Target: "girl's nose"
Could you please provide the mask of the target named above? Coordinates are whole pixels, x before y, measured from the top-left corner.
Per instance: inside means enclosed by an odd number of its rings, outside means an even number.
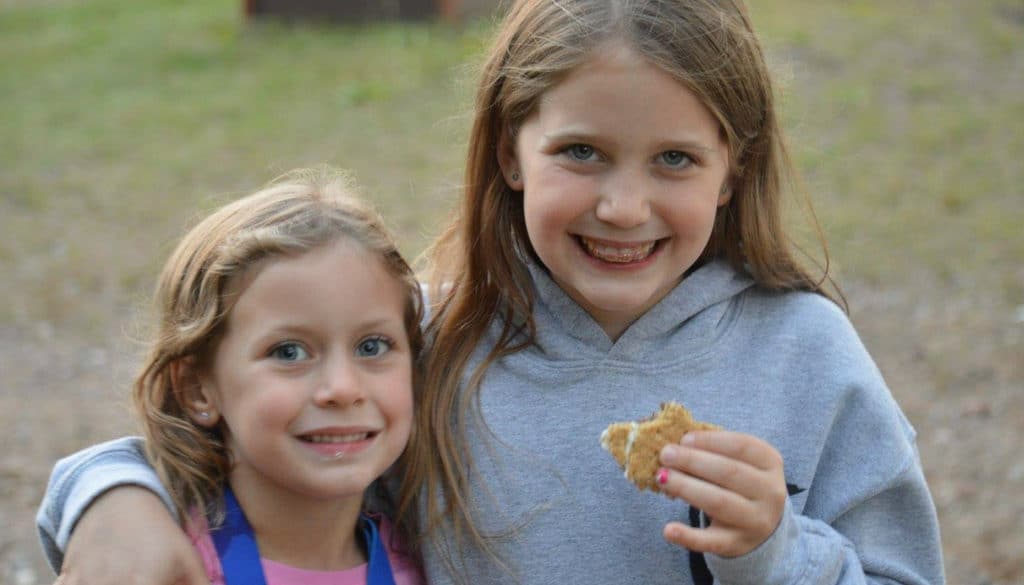
[[[625,229],[635,227],[646,222],[650,216],[650,207],[647,192],[650,188],[641,173],[635,172],[621,172],[608,180],[603,189],[596,210],[597,218],[603,222]]]
[[[316,405],[322,407],[343,407],[357,404],[366,399],[361,379],[355,366],[351,360],[337,359],[328,359],[323,368],[321,377],[313,398]]]

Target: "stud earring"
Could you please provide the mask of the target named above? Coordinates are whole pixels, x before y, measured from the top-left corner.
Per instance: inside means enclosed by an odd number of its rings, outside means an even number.
[[[516,171],[514,171],[511,177],[513,181],[518,181],[519,179],[519,173]]]
[[[200,417],[204,419],[208,419],[210,417],[210,413],[206,411],[201,411],[198,413]]]

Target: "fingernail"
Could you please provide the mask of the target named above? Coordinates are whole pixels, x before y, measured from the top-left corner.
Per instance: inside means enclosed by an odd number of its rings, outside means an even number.
[[[660,468],[657,473],[656,479],[659,484],[663,485],[667,483],[669,474],[668,470],[664,468]]]
[[[684,434],[681,440],[681,443],[687,445],[691,445],[695,443],[696,437],[690,433],[686,433],[688,434]]]

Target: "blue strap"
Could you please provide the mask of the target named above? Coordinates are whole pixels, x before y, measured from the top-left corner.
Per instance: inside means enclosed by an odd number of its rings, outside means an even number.
[[[225,485],[224,489],[225,519],[224,524],[210,533],[219,557],[226,585],[267,585],[254,533],[229,486]],[[378,528],[373,519],[364,514],[359,517],[368,556],[367,585],[395,585],[385,546],[380,537]]]
[[[210,533],[219,557],[226,585],[267,585],[254,534],[230,487],[225,485],[223,495],[226,513],[223,525]]]
[[[378,527],[372,518],[364,514],[360,518],[363,529],[364,540],[368,556],[367,585],[394,585],[394,580],[386,550],[379,533]]]

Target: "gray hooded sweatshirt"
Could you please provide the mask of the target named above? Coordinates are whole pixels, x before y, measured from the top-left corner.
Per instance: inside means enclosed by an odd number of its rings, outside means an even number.
[[[520,584],[774,584],[944,583],[938,523],[915,447],[915,435],[845,314],[828,299],[808,292],[766,292],[723,262],[712,262],[695,271],[614,341],[539,268],[533,267],[537,337],[535,344],[492,365],[479,394],[482,418],[468,427],[468,446],[475,464],[470,487],[477,520],[501,562],[465,543],[446,546],[469,583]],[[661,529],[671,520],[702,526],[707,520],[686,503],[632,487],[598,440],[608,423],[643,418],[669,400],[685,404],[698,419],[763,438],[783,454],[789,497],[780,523],[770,538],[745,556],[730,558],[697,554],[665,542]],[[57,567],[74,522],[93,498],[116,484],[145,485],[171,502],[142,454],[138,438],[95,446],[57,462],[37,518],[41,537],[52,566]],[[425,572],[431,585],[455,583],[438,551],[443,542],[424,549]]]

